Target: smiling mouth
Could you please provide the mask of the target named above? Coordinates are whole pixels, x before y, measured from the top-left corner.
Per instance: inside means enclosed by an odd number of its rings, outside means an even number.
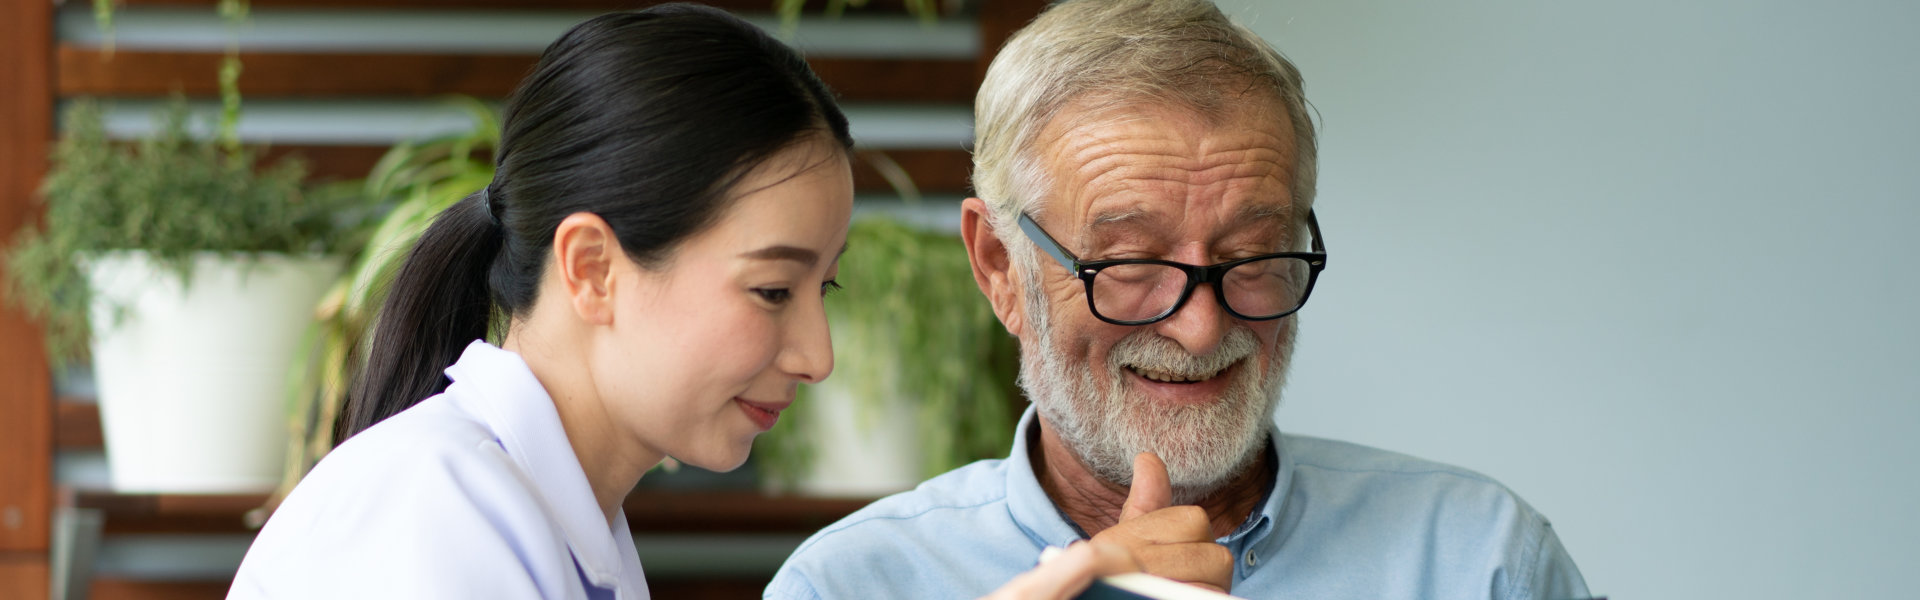
[[[1147,380],[1159,383],[1178,384],[1192,384],[1204,382],[1213,379],[1233,366],[1231,365],[1209,372],[1176,372],[1132,365],[1128,365],[1124,367],[1127,371]]]
[[[734,398],[734,400],[748,417],[763,431],[770,430],[777,422],[781,411],[786,407],[786,403],[776,404],[769,404],[750,401],[740,398]]]

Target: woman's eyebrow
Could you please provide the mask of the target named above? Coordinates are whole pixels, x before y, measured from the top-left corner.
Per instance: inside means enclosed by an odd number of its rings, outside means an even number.
[[[787,260],[797,262],[810,267],[818,263],[819,259],[819,254],[813,250],[794,246],[780,245],[775,245],[747,252],[739,255],[743,258],[763,260]],[[848,245],[843,243],[835,256],[836,260],[847,251]]]
[[[767,260],[787,260],[797,262],[810,267],[816,264],[819,260],[819,254],[813,250],[799,247],[783,245],[775,245],[743,253],[741,257],[750,259]]]

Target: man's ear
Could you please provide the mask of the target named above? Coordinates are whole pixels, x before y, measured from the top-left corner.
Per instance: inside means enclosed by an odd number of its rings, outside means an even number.
[[[600,216],[587,212],[578,212],[565,217],[555,229],[551,270],[559,280],[570,304],[577,316],[591,325],[609,325],[614,321],[613,278],[615,263],[621,256],[622,251],[609,225]]]
[[[1024,315],[1019,296],[1020,290],[1011,268],[1009,251],[994,231],[988,218],[988,209],[983,199],[971,197],[963,201],[961,233],[976,283],[989,301],[996,315],[1010,333],[1017,337],[1024,336]]]

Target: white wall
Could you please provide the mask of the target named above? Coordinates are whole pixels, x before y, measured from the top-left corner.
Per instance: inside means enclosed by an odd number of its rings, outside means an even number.
[[[1294,377],[1278,417],[1289,430],[1352,440],[1474,468],[1503,480],[1551,517],[1596,593],[1620,598],[1889,598],[1914,596],[1909,580],[1920,559],[1920,161],[1920,4],[1908,2],[1319,2],[1222,0],[1222,5],[1299,63],[1322,127],[1319,211],[1331,248],[1330,266],[1306,312]]]

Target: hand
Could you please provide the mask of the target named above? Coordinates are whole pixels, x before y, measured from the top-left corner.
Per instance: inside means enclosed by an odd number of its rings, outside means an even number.
[[[1100,542],[1075,542],[1059,554],[1043,562],[1035,568],[1016,577],[982,600],[1067,600],[1085,589],[1097,577],[1139,571],[1140,567],[1124,547]]]
[[[1229,590],[1234,565],[1232,553],[1214,541],[1211,524],[1204,510],[1197,506],[1171,506],[1171,485],[1163,462],[1153,453],[1141,453],[1135,457],[1132,484],[1118,523],[1094,536],[1092,540],[1126,547],[1147,573],[1225,593]]]

